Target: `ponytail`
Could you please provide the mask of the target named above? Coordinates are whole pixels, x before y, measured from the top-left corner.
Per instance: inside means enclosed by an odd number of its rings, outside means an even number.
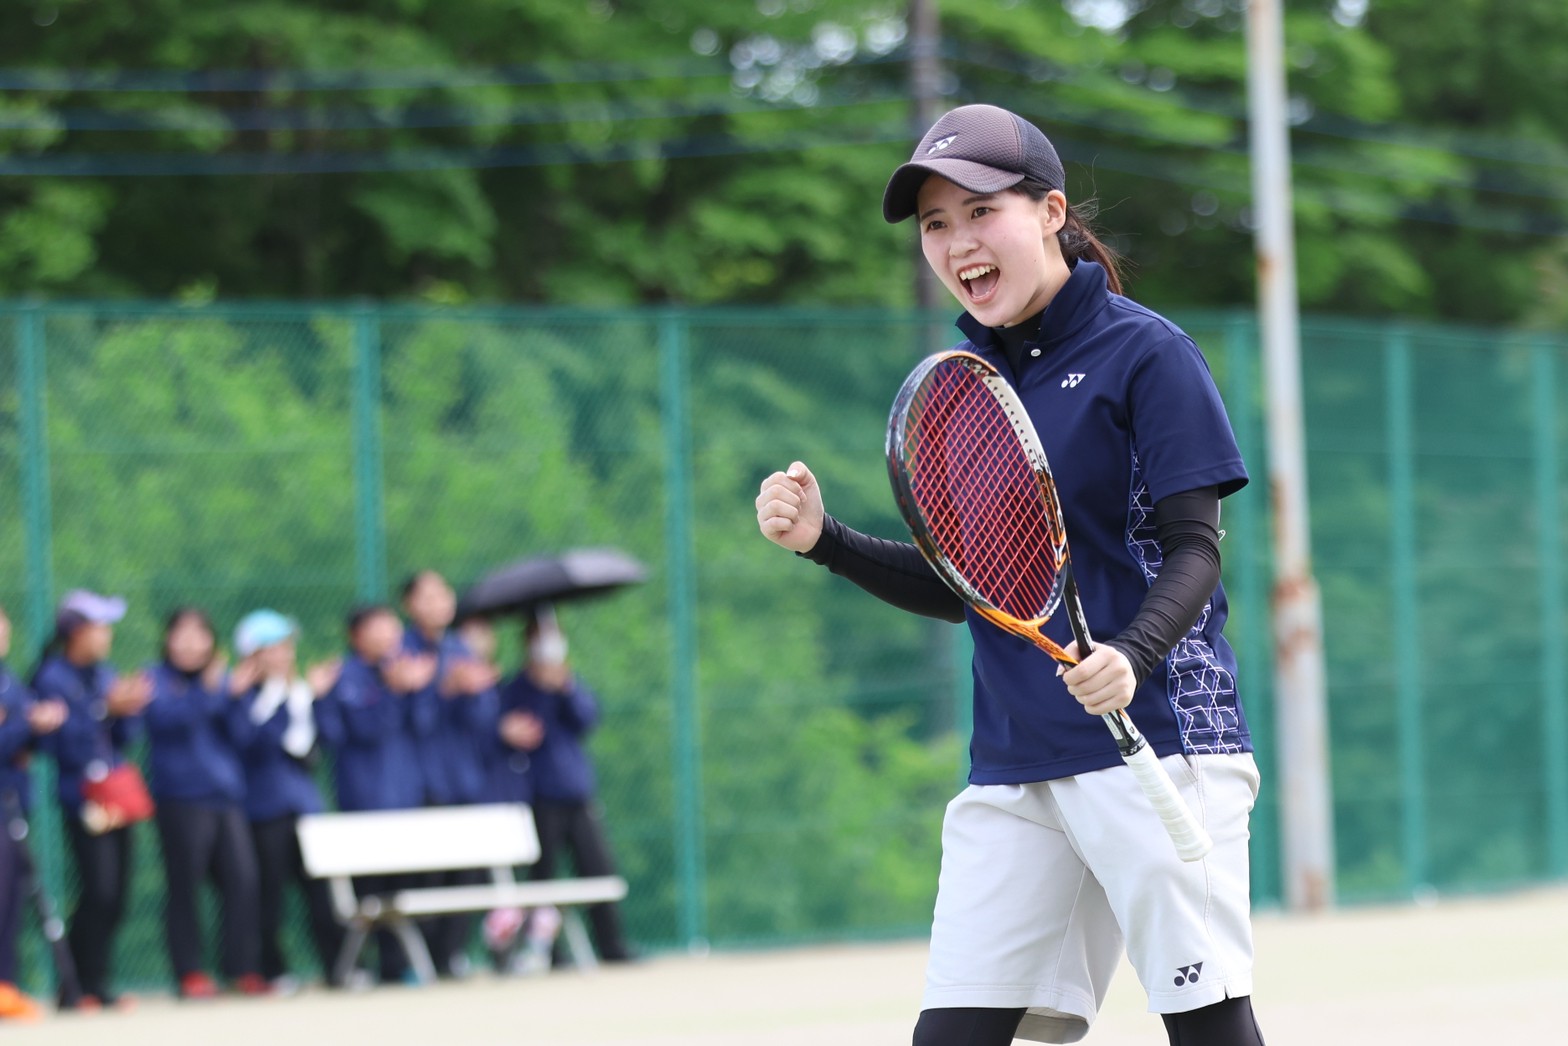
[[[1118,253],[1099,239],[1087,222],[1094,212],[1092,202],[1087,207],[1079,209],[1069,205],[1065,222],[1057,237],[1064,256],[1070,262],[1080,259],[1092,261],[1101,266],[1106,272],[1108,289],[1115,294],[1124,294],[1120,271],[1121,259]]]

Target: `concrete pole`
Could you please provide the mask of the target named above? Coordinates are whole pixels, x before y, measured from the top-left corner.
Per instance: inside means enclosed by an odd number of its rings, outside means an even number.
[[[911,117],[913,125],[909,143],[911,150],[938,117],[941,98],[940,32],[936,0],[910,0],[908,19],[910,36],[910,89],[913,102]],[[924,316],[943,302],[942,289],[920,251],[918,236],[915,241],[915,304]],[[927,351],[935,351],[942,346],[932,344],[927,346]]]
[[[1249,111],[1259,304],[1267,407],[1268,469],[1273,510],[1275,573],[1272,603],[1275,649],[1275,698],[1280,775],[1285,899],[1293,910],[1315,910],[1334,903],[1334,851],[1320,595],[1312,573],[1302,395],[1284,48],[1282,0],[1249,0],[1247,22]]]

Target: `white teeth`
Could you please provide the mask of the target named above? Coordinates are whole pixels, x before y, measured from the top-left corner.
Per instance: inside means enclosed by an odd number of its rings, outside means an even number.
[[[986,264],[968,268],[970,269],[960,270],[958,274],[961,280],[968,281],[995,270],[997,268],[993,265]]]

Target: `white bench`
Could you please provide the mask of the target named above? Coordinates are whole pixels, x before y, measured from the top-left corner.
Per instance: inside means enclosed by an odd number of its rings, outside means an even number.
[[[410,810],[305,815],[297,822],[304,867],[311,876],[329,880],[335,914],[347,931],[333,971],[340,983],[350,976],[371,931],[382,926],[397,935],[420,982],[430,982],[437,974],[415,918],[501,908],[530,908],[549,905],[562,909],[562,931],[574,964],[588,970],[597,964],[578,907],[624,899],[628,889],[620,876],[516,882],[513,866],[534,864],[539,856],[539,844],[530,807],[519,804],[490,804]],[[492,880],[485,884],[404,889],[388,895],[358,897],[351,879],[356,876],[395,875],[468,869],[488,869]]]

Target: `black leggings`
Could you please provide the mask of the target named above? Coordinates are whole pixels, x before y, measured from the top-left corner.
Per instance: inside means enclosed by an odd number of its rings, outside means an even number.
[[[922,1010],[913,1037],[913,1046],[1010,1046],[1019,1022],[1026,1012],[1024,1008],[944,1008]]]
[[[130,827],[113,829],[101,834],[88,833],[76,812],[67,810],[64,819],[79,880],[79,892],[69,922],[69,944],[83,992],[107,1003],[115,998],[110,988],[110,962],[117,930],[124,912],[129,887],[132,858],[132,836]]]
[[[1263,1046],[1264,1041],[1251,1007],[1250,995],[1224,1000],[1206,1007],[1181,1013],[1162,1015],[1167,1030],[1170,1046]]]
[[[260,972],[259,887],[256,854],[243,810],[239,805],[216,806],[176,801],[160,802],[155,817],[162,845],[166,882],[166,933],[171,965],[178,979],[203,971],[204,948],[198,897],[203,883],[210,880],[216,885],[222,900],[221,968],[228,980]]]
[[[292,885],[302,892],[306,904],[312,936],[319,961],[326,977],[330,982],[344,934],[334,915],[327,880],[311,878],[305,871],[297,837],[297,816],[287,815],[266,821],[252,822],[250,827],[259,871],[259,911],[261,972],[270,981],[289,973],[282,943],[286,889]]]
[[[913,1046],[1009,1046],[1026,1010],[993,1008],[949,1008],[923,1010],[914,1033]],[[1183,1013],[1163,1015],[1170,1046],[1263,1046],[1264,1041],[1253,1014],[1249,996],[1242,996]]]
[[[29,886],[24,870],[24,859],[20,849],[25,843],[13,838],[4,817],[0,814],[0,983],[16,984],[17,980],[17,938],[21,920],[24,895]]]

